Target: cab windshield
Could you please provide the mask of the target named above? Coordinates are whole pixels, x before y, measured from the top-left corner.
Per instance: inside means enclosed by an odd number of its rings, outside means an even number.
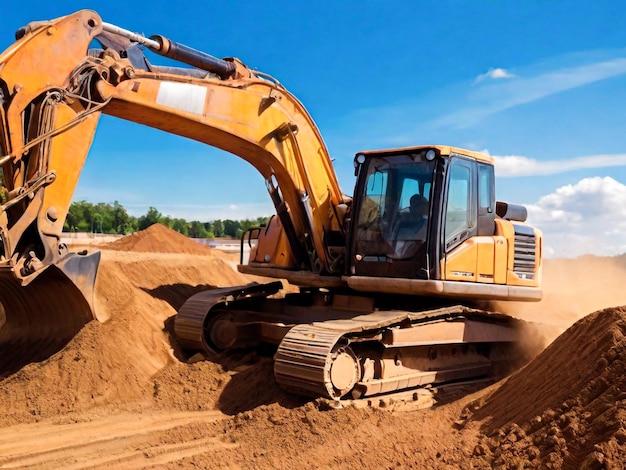
[[[431,189],[433,182],[435,162],[426,160],[421,154],[413,154],[372,157],[368,163],[365,178],[365,184],[359,199],[360,205],[355,216],[356,255],[360,261],[371,261],[402,260],[414,258],[419,252],[425,251],[431,210]]]

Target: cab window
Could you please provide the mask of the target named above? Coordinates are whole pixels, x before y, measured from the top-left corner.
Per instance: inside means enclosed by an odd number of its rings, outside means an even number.
[[[472,204],[474,188],[473,181],[473,162],[457,158],[452,160],[448,177],[448,184],[447,199],[445,215],[445,243],[446,251],[450,250],[472,235],[472,230],[475,226],[476,213]]]

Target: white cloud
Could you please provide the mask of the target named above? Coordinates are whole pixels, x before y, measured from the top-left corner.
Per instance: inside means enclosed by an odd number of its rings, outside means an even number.
[[[492,68],[487,72],[476,77],[475,82],[476,83],[489,79],[495,80],[512,78],[516,76],[505,69],[501,68]]]
[[[473,104],[448,114],[432,122],[435,127],[444,127],[469,128],[489,116],[517,106],[533,102],[555,94],[583,86],[606,79],[626,74],[626,57],[617,57],[611,59],[538,72],[530,68],[507,80],[485,80],[490,72],[479,77],[485,77],[480,80],[476,79],[473,84],[479,83],[479,86],[473,86],[467,93],[466,100]]]
[[[562,186],[550,194],[543,196],[535,204],[527,205],[529,223],[538,227],[544,232],[545,255],[560,257],[575,257],[583,254],[610,255],[620,254],[626,251],[626,186],[610,177],[594,177],[582,179],[577,184]]]
[[[626,154],[603,154],[587,156],[577,157],[564,160],[552,161],[542,161],[523,156],[494,156],[496,163],[496,175],[499,177],[516,177],[536,175],[548,175],[583,169],[626,166]]]

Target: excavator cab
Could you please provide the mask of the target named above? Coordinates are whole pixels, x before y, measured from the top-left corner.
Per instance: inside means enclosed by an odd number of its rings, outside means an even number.
[[[542,238],[541,232],[525,223],[526,210],[521,206],[496,202],[493,159],[487,155],[446,146],[422,146],[384,151],[361,152],[355,158],[355,173],[357,177],[350,225],[351,231],[347,261],[347,281],[349,286],[358,290],[373,289],[390,293],[407,293],[477,299],[536,300],[540,298],[539,279]],[[417,203],[414,209],[411,202]]]

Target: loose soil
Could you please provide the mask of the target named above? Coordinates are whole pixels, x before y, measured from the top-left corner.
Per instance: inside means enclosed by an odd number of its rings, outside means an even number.
[[[220,363],[186,358],[167,333],[172,317],[187,297],[203,289],[249,283],[251,278],[234,271],[229,257],[158,225],[105,246],[96,285],[97,320],[86,325],[64,349],[43,362],[29,364],[0,382],[0,468],[366,468],[623,468],[626,460],[626,320],[625,259],[585,257],[574,260],[547,260],[544,269],[545,300],[535,304],[495,304],[499,309],[523,319],[543,323],[542,333],[551,344],[525,367],[499,383],[424,410],[399,406],[327,409],[317,401],[284,393],[273,381],[271,358],[254,352],[231,355]]]

